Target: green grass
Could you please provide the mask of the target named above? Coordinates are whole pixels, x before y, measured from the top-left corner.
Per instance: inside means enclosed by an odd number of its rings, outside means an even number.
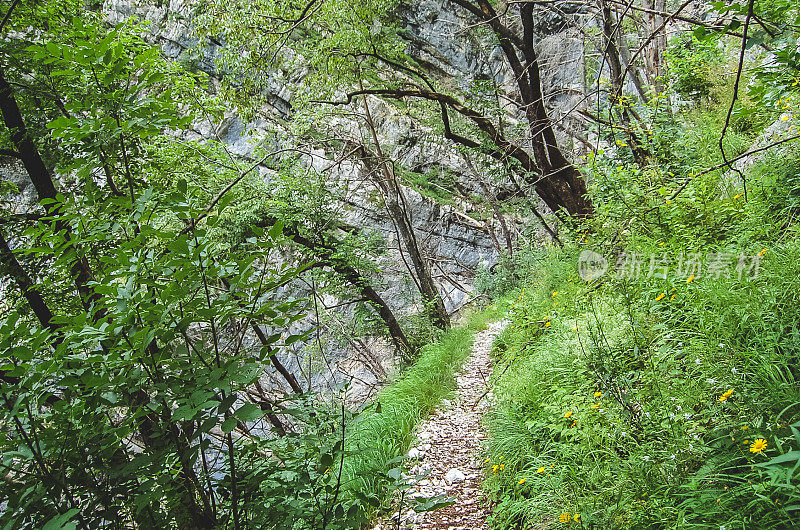
[[[511,323],[495,344],[494,409],[486,421],[490,437],[487,453],[485,489],[496,503],[491,521],[494,528],[582,527],[587,528],[797,528],[800,481],[789,473],[792,465],[762,466],[772,458],[799,448],[791,427],[800,417],[800,239],[791,217],[795,209],[775,200],[794,193],[777,171],[796,172],[796,165],[774,160],[751,172],[750,202],[729,196],[716,196],[714,208],[724,210],[729,227],[701,246],[693,235],[718,225],[714,215],[698,217],[667,237],[659,225],[626,238],[616,250],[664,256],[675,263],[690,251],[752,256],[764,250],[757,278],[700,276],[689,283],[681,277],[627,279],[607,274],[602,285],[586,284],[577,274],[578,253],[587,247],[609,253],[603,228],[564,249],[530,250],[516,289],[505,294],[503,303],[510,304]],[[676,215],[703,208],[700,199],[689,196]],[[760,437],[768,442],[765,453],[751,453],[749,444]],[[570,524],[558,520],[570,513]],[[730,398],[719,400],[730,389]]]

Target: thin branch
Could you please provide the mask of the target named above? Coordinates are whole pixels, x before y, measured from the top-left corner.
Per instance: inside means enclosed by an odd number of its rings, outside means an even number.
[[[718,143],[719,148],[724,162],[729,165],[723,144],[724,138],[730,123],[735,104],[738,99],[739,84],[742,72],[747,42],[747,36],[750,23],[753,14],[754,0],[749,0],[748,6],[748,10],[743,29],[743,34],[738,63],[736,77],[733,89],[733,94],[726,118]],[[746,202],[748,198],[747,193],[747,183],[744,175],[739,169],[731,167],[740,177],[742,181],[745,198]]]
[[[796,135],[794,136],[777,141],[763,147],[751,150],[725,162],[706,169],[696,174],[690,176],[684,183],[669,199],[672,200],[676,198],[694,178],[703,175],[730,165],[737,161],[759,152],[764,151],[781,144],[800,139],[800,135]]]

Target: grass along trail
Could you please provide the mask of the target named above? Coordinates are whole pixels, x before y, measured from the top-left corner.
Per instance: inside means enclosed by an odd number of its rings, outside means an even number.
[[[454,505],[429,513],[418,514],[407,508],[381,525],[376,526],[374,530],[396,528],[398,515],[401,528],[421,529],[468,529],[473,530],[487,528],[486,521],[489,509],[481,488],[482,464],[480,457],[481,444],[486,435],[480,420],[489,405],[488,380],[491,372],[490,352],[494,339],[505,327],[507,321],[497,321],[475,336],[472,352],[465,362],[461,372],[456,374],[457,389],[454,400],[443,400],[440,406],[427,420],[420,422],[416,432],[417,442],[409,451],[413,475],[429,472],[428,476],[416,485],[417,493],[427,496],[444,494],[456,500]]]

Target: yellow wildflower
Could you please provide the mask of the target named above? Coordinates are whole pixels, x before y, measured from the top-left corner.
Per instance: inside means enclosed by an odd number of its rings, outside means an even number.
[[[733,197],[733,199],[737,199],[743,196],[743,194],[741,193],[738,194]]]
[[[327,475],[330,471],[330,467],[328,467],[325,471],[323,475]]]
[[[496,464],[492,466],[492,469],[494,473],[496,473],[499,467],[500,466]]]
[[[762,257],[765,253],[766,255],[767,250],[768,249],[764,248],[758,254],[759,257]]]
[[[555,467],[555,463],[554,463],[549,467],[554,468]]]
[[[686,284],[687,283],[691,283],[695,278],[695,275],[693,274],[691,274],[687,280]]]
[[[592,395],[596,398],[597,398],[603,395],[601,391],[597,391]]]
[[[549,321],[548,320],[545,324],[545,327],[549,327],[551,326],[551,322]]]
[[[500,465],[499,466],[499,470],[502,471],[504,470],[505,466],[506,465],[502,464]]]
[[[484,463],[488,463],[491,457],[487,457],[484,461]]]
[[[539,474],[544,472],[545,471],[545,467],[543,466],[537,469],[537,473],[539,473]]]
[[[567,523],[570,522],[571,518],[571,514],[566,512],[562,513],[559,517],[559,521],[563,523]]]
[[[666,295],[666,293],[660,293],[655,299],[655,301],[659,301],[665,297]]]
[[[558,291],[553,291],[552,296],[553,297],[555,297],[557,295]]]
[[[519,480],[518,483],[520,485],[524,484],[526,480],[526,478],[523,478]]]
[[[749,426],[747,425],[746,425],[742,426],[742,428],[743,432],[744,430],[748,430],[749,428]]]
[[[502,460],[503,459],[503,455],[500,455],[498,458],[498,460]]]
[[[766,448],[768,444],[766,440],[762,438],[759,438],[754,441],[750,447],[750,452],[755,453],[762,453]]]
[[[574,326],[573,331],[577,331],[578,330],[578,326],[576,326],[578,325]]]
[[[726,401],[730,398],[733,393],[733,389],[729,389],[729,390],[725,392],[719,397],[719,401],[722,402]]]
[[[789,115],[785,115],[781,117],[781,120],[783,121],[787,121],[791,118],[790,117]]]
[[[581,518],[580,514],[576,513],[573,516],[573,520],[576,522],[580,522]]]
[[[595,409],[599,408],[600,404],[601,403],[596,403],[590,406],[592,407],[590,408]]]
[[[674,300],[676,295],[674,294],[670,297],[670,301]]]
[[[564,414],[564,418],[569,418],[573,415],[573,411],[568,411]]]

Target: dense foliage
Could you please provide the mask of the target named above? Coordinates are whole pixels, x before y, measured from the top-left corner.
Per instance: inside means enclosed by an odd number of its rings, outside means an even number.
[[[361,528],[385,510],[429,511],[450,503],[449,499],[412,497],[403,459],[416,423],[446,395],[476,331],[490,318],[510,319],[496,347],[484,487],[494,502],[495,528],[792,528],[800,515],[800,284],[800,173],[796,109],[800,96],[800,14],[793,0],[714,2],[698,17],[679,15],[687,3],[566,2],[555,18],[586,38],[580,97],[582,130],[552,116],[536,48],[550,3],[453,0],[476,46],[475,61],[502,63],[510,83],[481,71],[466,85],[439,72],[410,43],[395,1],[203,2],[191,7],[194,47],[172,62],[149,39],[153,29],[135,18],[112,27],[97,4],[71,0],[4,1],[0,27],[0,155],[5,177],[0,184],[0,518],[2,528]],[[405,195],[411,190],[492,236],[500,264],[481,272],[474,286],[492,305],[454,330]],[[327,349],[366,348],[363,337],[378,338],[405,367],[370,405],[350,406],[345,388],[314,387],[328,366]],[[387,243],[377,230],[345,221],[356,192],[390,221],[407,274],[408,311],[390,306],[381,292]],[[379,129],[397,115],[413,122],[419,135],[465,166],[402,167]],[[263,120],[266,137],[251,138],[243,155],[219,139],[234,110],[243,119]],[[204,55],[213,43],[215,63],[203,73],[190,54]],[[368,194],[354,187],[355,180],[371,183]]]

